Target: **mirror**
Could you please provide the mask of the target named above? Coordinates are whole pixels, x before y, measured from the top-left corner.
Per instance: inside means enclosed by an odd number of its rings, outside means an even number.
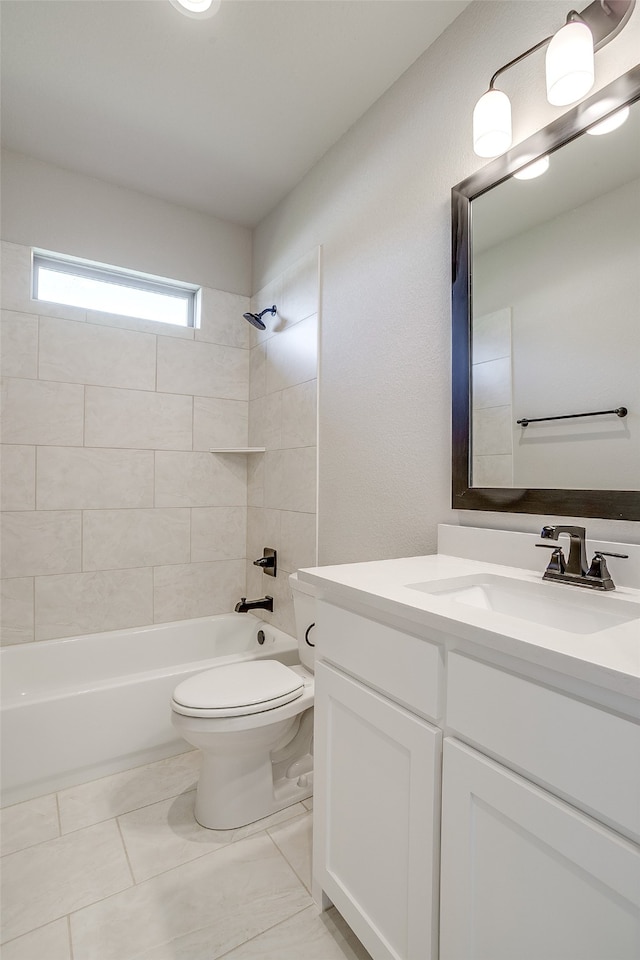
[[[640,520],[640,121],[640,67],[635,69],[453,189],[453,507],[458,508]],[[630,106],[628,120],[612,132],[593,136],[585,132],[626,105]],[[549,158],[549,169],[537,179],[520,179],[512,176],[543,155]]]

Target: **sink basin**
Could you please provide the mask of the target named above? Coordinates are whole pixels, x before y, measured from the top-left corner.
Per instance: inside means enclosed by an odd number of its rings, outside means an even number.
[[[409,588],[463,605],[492,611],[528,622],[555,628],[578,634],[591,634],[635,620],[640,622],[640,605],[606,595],[596,594],[583,588],[539,582],[535,583],[491,574],[474,574],[461,577],[423,583],[407,584]]]

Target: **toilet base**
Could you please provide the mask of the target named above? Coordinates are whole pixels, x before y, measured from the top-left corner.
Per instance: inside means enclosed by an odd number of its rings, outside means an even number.
[[[313,772],[304,773],[295,778],[282,777],[274,782],[271,762],[252,771],[240,779],[235,777],[227,782],[233,784],[233,797],[227,796],[226,790],[220,790],[221,779],[219,757],[213,764],[203,753],[203,764],[197,789],[195,808],[195,819],[204,828],[218,830],[227,830],[239,828],[269,816],[313,796]]]

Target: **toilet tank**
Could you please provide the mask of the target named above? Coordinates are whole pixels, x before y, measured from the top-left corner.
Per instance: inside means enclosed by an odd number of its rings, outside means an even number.
[[[310,629],[316,621],[316,597],[315,588],[310,584],[299,580],[297,574],[295,573],[289,576],[289,581],[293,599],[299,657],[302,664],[310,671],[314,672],[315,652],[314,647],[309,645],[314,643],[314,630]]]

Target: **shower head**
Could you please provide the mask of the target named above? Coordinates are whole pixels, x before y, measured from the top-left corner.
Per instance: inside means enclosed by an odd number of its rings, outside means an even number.
[[[243,314],[244,319],[246,320],[259,330],[265,330],[266,328],[265,324],[262,319],[265,314],[269,313],[273,316],[275,316],[277,311],[276,305],[265,309],[258,314],[248,312]]]

